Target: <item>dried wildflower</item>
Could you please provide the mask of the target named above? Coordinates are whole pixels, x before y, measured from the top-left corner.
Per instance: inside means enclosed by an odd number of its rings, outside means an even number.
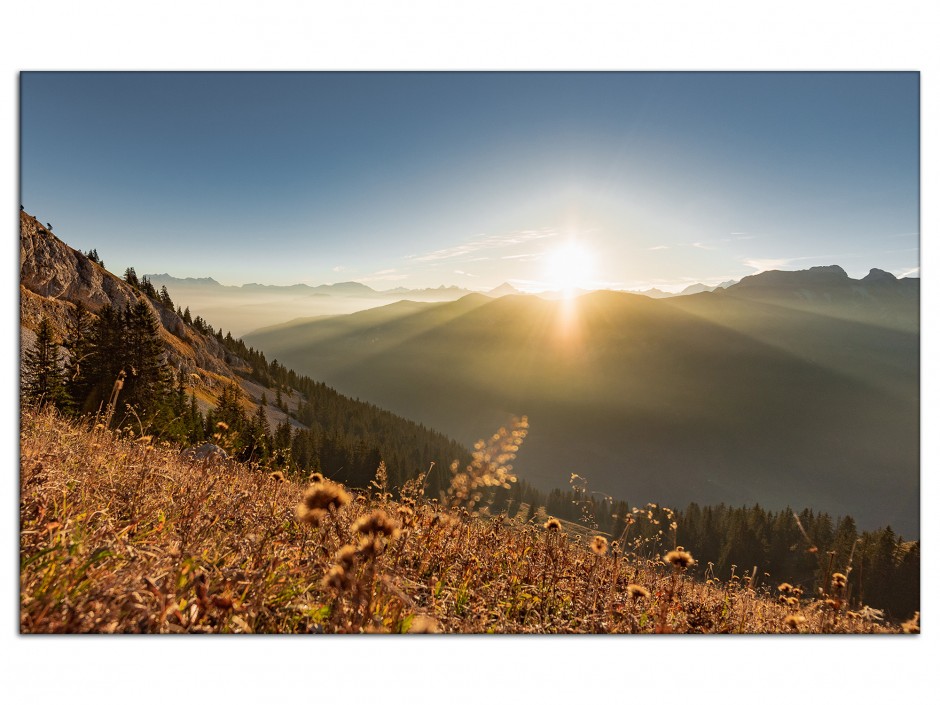
[[[325,477],[319,472],[312,472],[308,478],[310,483],[320,483],[325,481]]]
[[[806,621],[804,616],[795,614],[787,615],[787,617],[783,620],[786,626],[793,630],[798,630],[800,626]]]
[[[227,430],[229,429],[229,425],[225,422],[224,421],[220,421],[216,423],[216,427],[222,431]]]
[[[799,607],[799,602],[798,598],[792,596],[784,598],[786,604],[790,607]]]
[[[802,596],[803,592],[802,588],[798,587],[793,587],[791,590],[791,594],[796,597],[798,598]]]
[[[398,535],[398,525],[384,510],[375,510],[370,513],[359,517],[354,523],[350,529],[355,533],[364,534],[382,535],[394,538]]]
[[[786,582],[782,582],[777,588],[779,592],[785,595],[790,593],[794,589],[792,585]]]
[[[303,501],[295,507],[295,511],[298,519],[316,526],[326,514],[327,510],[342,507],[350,502],[351,497],[340,484],[327,480],[309,485],[303,497]]]
[[[839,610],[842,605],[841,601],[836,599],[827,599],[824,603],[825,606],[835,611]]]
[[[551,517],[544,523],[543,527],[547,530],[552,531],[556,531],[561,530],[562,526],[560,521],[557,518]]]
[[[832,574],[832,584],[833,588],[840,589],[845,587],[847,583],[847,576],[841,573],[836,572]]]
[[[372,560],[381,553],[383,547],[377,538],[370,536],[361,540],[356,550],[357,555],[361,556],[364,560]]]
[[[608,543],[606,538],[598,535],[593,538],[591,545],[591,549],[596,555],[601,556],[607,553]]]
[[[664,557],[663,561],[670,563],[677,569],[684,569],[694,564],[695,560],[690,553],[683,550],[682,551],[680,546],[679,549],[668,552]]]
[[[649,590],[642,586],[635,584],[629,584],[627,587],[627,592],[634,601],[640,598],[649,598],[650,594]]]
[[[336,553],[334,557],[335,563],[348,571],[352,567],[355,562],[356,556],[356,548],[353,546],[348,544],[341,547]]]
[[[321,582],[322,587],[327,588],[334,588],[340,590],[345,590],[350,586],[351,582],[344,568],[339,565],[333,565],[328,571]]]
[[[433,618],[426,615],[415,615],[412,620],[407,633],[414,634],[419,634],[442,633],[441,624]]]
[[[277,482],[287,482],[285,475],[282,471],[276,471],[269,474],[269,477]]]

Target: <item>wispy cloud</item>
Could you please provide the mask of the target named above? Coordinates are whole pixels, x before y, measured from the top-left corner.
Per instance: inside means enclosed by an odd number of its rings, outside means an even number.
[[[507,255],[503,255],[500,259],[508,260],[535,261],[544,257],[544,253],[522,253],[524,254]]]
[[[455,274],[471,277],[479,277],[479,275],[470,273],[462,270],[453,270]]]
[[[338,265],[332,268],[332,271],[337,273],[342,272],[347,270],[346,266]]]
[[[902,271],[898,271],[894,272],[895,276],[899,278],[902,278],[910,276],[920,277],[920,267],[915,267],[908,270]]]
[[[656,245],[658,246],[653,246],[648,248],[648,250],[652,251],[665,250],[671,249],[670,246],[664,245]]]
[[[414,261],[427,262],[465,256],[483,250],[498,249],[556,236],[555,230],[524,230],[500,235],[481,235],[469,242],[419,255],[413,255],[408,258],[416,260]]]
[[[692,247],[705,250],[712,250],[716,249],[714,246],[708,245],[702,242],[695,242],[691,244]]]

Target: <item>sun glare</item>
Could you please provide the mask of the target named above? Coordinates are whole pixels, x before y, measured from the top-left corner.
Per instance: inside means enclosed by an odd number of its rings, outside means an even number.
[[[549,252],[545,268],[545,275],[550,286],[570,294],[577,288],[590,288],[590,282],[593,276],[593,258],[589,249],[577,242],[569,242]]]

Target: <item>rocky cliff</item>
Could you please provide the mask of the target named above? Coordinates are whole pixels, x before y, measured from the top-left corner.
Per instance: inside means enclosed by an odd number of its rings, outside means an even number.
[[[171,366],[184,376],[198,375],[207,391],[218,389],[225,379],[235,378],[239,372],[248,369],[248,365],[224,349],[216,338],[201,333],[185,323],[175,312],[150,300],[140,292],[81,253],[65,244],[31,214],[20,211],[20,299],[22,348],[32,343],[33,332],[44,315],[51,321],[60,339],[64,336],[66,325],[72,310],[79,302],[94,314],[109,305],[120,309],[140,299],[144,299],[161,324],[167,359]]]

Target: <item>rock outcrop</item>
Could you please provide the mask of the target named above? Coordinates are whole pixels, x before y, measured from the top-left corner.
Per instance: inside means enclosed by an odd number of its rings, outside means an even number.
[[[94,315],[107,305],[120,309],[143,299],[161,323],[168,363],[180,373],[188,377],[195,373],[206,387],[215,388],[221,385],[219,378],[235,378],[236,370],[249,368],[247,363],[228,352],[215,337],[201,333],[182,321],[175,311],[155,303],[139,291],[80,252],[66,245],[35,217],[21,210],[20,259],[20,307],[23,348],[32,340],[29,331],[34,331],[43,317],[49,318],[60,340],[64,337],[67,322],[75,306],[81,302]]]

